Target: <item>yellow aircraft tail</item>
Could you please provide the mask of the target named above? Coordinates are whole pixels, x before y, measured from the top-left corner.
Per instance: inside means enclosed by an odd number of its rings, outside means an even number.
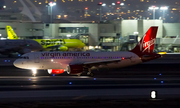
[[[14,31],[11,26],[7,25],[9,26],[6,26],[8,38],[11,39],[18,39],[18,37]]]

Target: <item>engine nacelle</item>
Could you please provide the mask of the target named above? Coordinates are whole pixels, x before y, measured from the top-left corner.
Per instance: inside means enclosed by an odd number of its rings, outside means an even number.
[[[67,51],[68,49],[68,47],[64,46],[60,46],[58,49],[58,50],[63,51]]]
[[[76,75],[83,72],[83,65],[70,65],[68,66],[67,67],[67,73],[71,75]]]
[[[23,54],[31,52],[31,49],[22,49],[18,51],[18,53]]]
[[[49,74],[60,74],[64,73],[64,69],[49,69],[47,70]]]

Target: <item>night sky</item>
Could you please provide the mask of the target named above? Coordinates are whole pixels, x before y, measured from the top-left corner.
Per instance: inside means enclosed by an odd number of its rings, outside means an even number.
[[[105,3],[110,5],[112,2],[116,2],[118,0],[94,0],[94,2],[92,2],[89,0],[86,2],[78,2],[78,0],[73,0],[75,1],[71,2],[67,0],[64,0],[67,2],[63,3],[62,0],[57,0],[57,4],[61,7],[65,8],[66,7],[89,7],[94,8],[92,7],[97,7],[97,4],[100,2],[105,2]],[[134,5],[140,4],[141,5],[149,4],[150,5],[175,5],[175,3],[178,2],[178,4],[176,4],[176,5],[180,6],[179,4],[180,2],[179,0],[149,0],[148,4],[146,1],[148,0],[144,0],[144,2],[140,2],[140,0],[127,0],[123,3]],[[13,2],[15,0],[5,0],[6,5],[10,7],[11,7],[15,8],[13,7],[21,6],[21,5],[18,0],[17,1],[16,5],[15,3],[14,5]],[[39,7],[44,7],[45,5],[45,0],[37,0],[37,2],[35,4]],[[40,5],[37,3],[42,2],[42,4]],[[33,2],[36,0],[30,0]],[[123,0],[120,1],[123,2]],[[153,2],[156,1],[156,3]],[[47,0],[49,1],[51,1],[49,0]],[[51,0],[52,1],[54,0]]]
[[[180,9],[180,0],[144,0],[144,2],[140,2],[140,0],[125,0],[127,1],[120,0],[121,2],[125,3],[124,8],[122,6],[121,11],[122,12],[126,12],[129,10],[132,12],[138,10],[142,10],[145,12],[139,13],[138,14],[138,15],[132,14],[128,14],[121,16],[126,19],[133,16],[135,17],[139,17],[139,15],[140,15],[144,17],[152,17],[152,14],[151,16],[149,15],[151,11],[148,11],[148,7],[153,6],[151,5],[160,6],[169,6],[169,10],[167,11],[166,12],[165,16],[168,21],[173,22],[179,22],[180,16],[179,11],[180,13],[180,10],[178,10],[171,12],[171,9],[174,8]],[[91,0],[87,0],[87,2],[84,1],[86,0],[82,0],[85,2],[79,2],[78,0],[74,0],[73,2],[66,0],[65,1],[65,3],[62,2],[62,0],[57,0],[57,5],[53,7],[53,14],[57,15],[61,14],[65,14],[75,16],[79,16],[84,15],[85,8],[88,7],[88,11],[91,15],[92,16],[98,16],[95,14],[99,12],[99,7],[97,4],[100,2],[106,3],[108,5],[105,7],[103,7],[102,12],[105,12],[102,14],[105,14],[107,12],[115,12],[115,10],[117,6],[114,6],[114,10],[108,6],[113,2],[117,2],[118,0],[94,0],[94,2],[91,2]],[[14,3],[13,4],[14,0],[4,0],[7,7],[7,9],[16,10],[21,9],[23,9],[19,7],[22,7],[21,2],[20,4],[19,0],[15,0],[18,2]],[[45,0],[38,0],[35,2],[36,0],[31,0],[39,9],[42,13],[47,13],[47,8],[45,2]],[[159,9],[156,13],[156,15],[158,19],[162,12]],[[38,4],[41,2],[43,4]],[[51,1],[49,0],[48,0],[49,2]],[[30,7],[30,5],[27,6]],[[27,0],[22,0],[25,1]],[[53,1],[55,0],[50,0]],[[26,4],[28,4],[27,2]],[[1,1],[3,0],[0,0]],[[147,2],[148,1],[150,2]]]

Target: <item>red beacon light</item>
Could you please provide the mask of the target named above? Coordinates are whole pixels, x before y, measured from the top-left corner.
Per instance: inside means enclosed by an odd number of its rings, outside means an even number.
[[[88,7],[86,7],[85,10],[88,10]]]
[[[120,1],[117,1],[117,4],[120,4]]]
[[[100,1],[98,5],[102,5],[102,1],[101,3]]]

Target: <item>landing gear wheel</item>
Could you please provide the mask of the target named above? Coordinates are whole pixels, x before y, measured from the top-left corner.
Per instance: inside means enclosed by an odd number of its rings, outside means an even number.
[[[91,77],[95,76],[94,75],[94,73],[92,72],[88,72],[87,75]]]
[[[89,76],[93,77],[94,75],[95,74],[91,72],[89,75]]]
[[[80,74],[76,74],[79,76],[81,76],[81,72]]]
[[[91,68],[89,68],[87,74],[89,76],[93,77],[95,75],[93,74],[95,73],[91,72]]]

